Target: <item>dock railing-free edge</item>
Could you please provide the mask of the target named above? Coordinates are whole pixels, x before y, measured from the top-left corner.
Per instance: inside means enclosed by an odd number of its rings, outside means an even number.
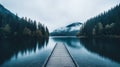
[[[42,66],[42,67],[46,67],[47,64],[51,56],[52,55],[57,44],[58,43],[56,43],[52,51],[48,57],[45,61],[43,65]],[[63,44],[65,47],[71,58],[76,67],[80,67],[79,66],[75,60],[74,60],[72,55],[70,53],[65,44],[63,42]]]
[[[79,66],[76,61],[75,61],[73,57],[70,53],[65,44],[64,44],[66,49],[67,49],[68,52],[72,60],[76,67],[80,67]]]
[[[52,51],[48,57],[45,61],[43,65],[42,66],[42,67],[46,67],[46,65],[50,58],[57,44],[58,43],[56,43]]]

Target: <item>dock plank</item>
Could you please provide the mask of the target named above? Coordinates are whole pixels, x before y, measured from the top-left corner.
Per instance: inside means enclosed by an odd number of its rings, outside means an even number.
[[[63,43],[57,43],[55,47],[54,48],[53,52],[52,53],[45,64],[44,67],[77,67],[70,54],[67,49]]]

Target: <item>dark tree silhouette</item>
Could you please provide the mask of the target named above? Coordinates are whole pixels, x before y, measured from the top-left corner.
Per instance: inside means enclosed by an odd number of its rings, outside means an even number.
[[[116,6],[117,7],[112,8],[108,11],[101,14],[88,20],[85,22],[80,30],[79,36],[80,35],[89,36],[119,36],[120,34],[120,28],[119,30],[120,24],[120,4]]]
[[[12,38],[16,38],[14,39],[19,38],[24,38],[25,36],[25,38],[29,37],[33,38],[32,37],[40,38],[39,39],[44,37],[48,37],[49,32],[48,31],[48,30],[45,26],[40,23],[36,22],[34,19],[34,21],[29,18],[25,17],[19,18],[17,14],[15,15],[1,5],[0,6],[0,39]],[[36,24],[38,23],[38,25]],[[46,33],[48,34],[45,34]]]

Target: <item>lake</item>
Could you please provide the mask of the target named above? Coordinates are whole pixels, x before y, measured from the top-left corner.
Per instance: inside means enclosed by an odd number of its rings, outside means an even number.
[[[44,63],[46,59],[50,54],[52,50],[57,42],[61,42],[65,44],[67,47],[69,51],[73,58],[80,67],[120,67],[120,39],[110,38],[95,38],[97,39],[91,38],[85,38],[67,37],[51,37],[47,40],[44,40],[41,42],[36,41],[32,40],[23,40],[22,42],[20,41],[16,41],[12,42],[8,40],[9,41],[0,41],[0,54],[1,52],[0,59],[0,67],[41,67]]]

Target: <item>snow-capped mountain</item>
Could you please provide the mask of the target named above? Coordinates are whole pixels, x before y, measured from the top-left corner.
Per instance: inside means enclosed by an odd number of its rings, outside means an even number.
[[[76,22],[71,24],[70,24],[64,27],[60,27],[60,28],[54,30],[51,34],[51,36],[77,36],[75,35],[79,32],[81,25],[82,27],[82,23],[78,22]]]

